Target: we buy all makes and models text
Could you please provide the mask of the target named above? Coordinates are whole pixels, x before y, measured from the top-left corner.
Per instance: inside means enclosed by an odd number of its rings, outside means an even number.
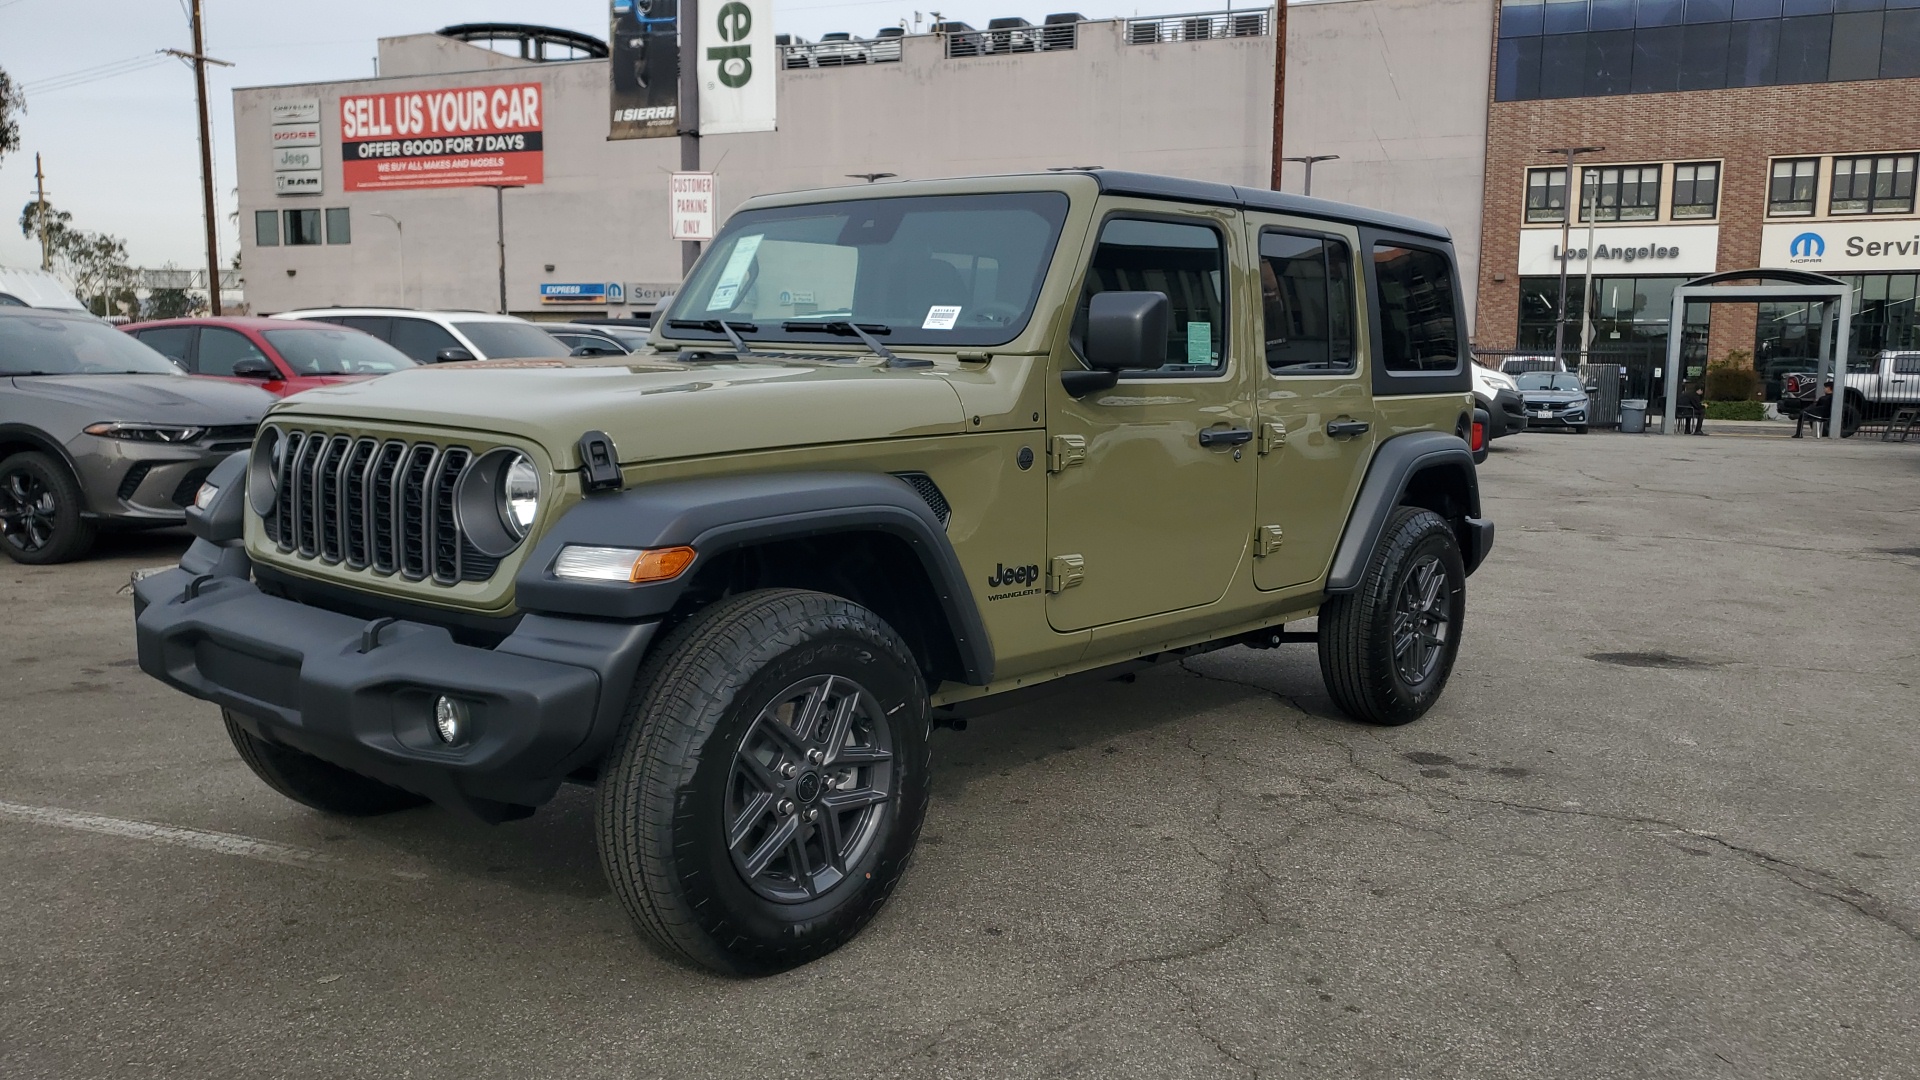
[[[349,96],[340,98],[343,180],[346,191],[461,186],[484,184],[525,185],[543,182],[541,85],[531,83]]]

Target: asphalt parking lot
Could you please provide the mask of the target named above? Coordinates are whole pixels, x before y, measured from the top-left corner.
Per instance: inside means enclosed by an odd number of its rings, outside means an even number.
[[[1920,689],[1920,444],[1525,435],[1499,443],[1481,478],[1500,532],[1492,561],[1470,582],[1467,632],[1452,686],[1435,712],[1406,729],[1368,730],[1335,717],[1309,647],[1216,653],[938,733],[936,794],[917,863],[887,910],[851,947],[797,972],[753,982],[724,981],[665,964],[633,937],[598,871],[587,792],[571,791],[531,820],[488,829],[431,809],[360,822],[326,819],[270,793],[236,758],[212,709],[153,683],[133,666],[127,571],[171,560],[185,544],[176,534],[109,541],[93,562],[43,569],[0,563],[6,609],[0,692],[0,1077],[448,1077],[1914,1077],[1920,1036]]]

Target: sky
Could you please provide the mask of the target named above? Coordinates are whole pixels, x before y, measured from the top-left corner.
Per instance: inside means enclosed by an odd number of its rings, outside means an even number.
[[[34,197],[34,153],[43,154],[49,203],[72,214],[76,227],[126,239],[133,266],[205,265],[195,100],[191,68],[156,51],[192,47],[186,0],[0,0],[0,65],[27,94],[20,149],[0,160],[0,265],[38,265],[38,243],[19,234],[20,210]],[[491,21],[535,22],[607,36],[608,3],[596,0],[204,0],[207,55],[235,65],[208,69],[223,266],[236,248],[231,89],[371,76],[378,37],[428,32],[453,23]],[[775,0],[776,31],[817,39],[823,31],[846,30],[859,37],[929,12],[928,0]],[[982,27],[993,17],[1024,16],[1037,23],[1048,13],[1067,9],[1093,18],[1206,10],[1208,2],[1105,0],[933,0],[944,17]]]

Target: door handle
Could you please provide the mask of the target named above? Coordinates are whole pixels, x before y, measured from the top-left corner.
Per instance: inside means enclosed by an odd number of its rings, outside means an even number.
[[[1347,419],[1330,421],[1326,426],[1326,432],[1330,437],[1339,438],[1351,437],[1364,434],[1370,430],[1369,422]]]
[[[1235,446],[1250,442],[1255,435],[1250,429],[1238,428],[1228,429],[1206,429],[1199,432],[1199,443],[1202,447]]]

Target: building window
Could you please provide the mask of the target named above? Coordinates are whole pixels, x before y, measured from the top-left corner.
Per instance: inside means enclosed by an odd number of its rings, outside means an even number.
[[[280,242],[279,215],[276,210],[255,211],[256,246],[278,246]]]
[[[284,210],[285,228],[285,243],[290,246],[317,245],[322,242],[321,231],[321,213],[318,209]]]
[[[1530,223],[1548,222],[1557,223],[1565,221],[1567,180],[1566,169],[1528,169],[1525,220]]]
[[[351,239],[350,226],[350,214],[348,208],[330,208],[325,210],[326,242],[330,245],[349,244]]]
[[[1661,166],[1616,166],[1582,169],[1583,183],[1581,221],[1593,220],[1598,221],[1651,221],[1659,218]]]
[[[1830,214],[1911,213],[1914,205],[1916,155],[1908,154],[1834,159]]]
[[[1809,158],[1774,161],[1772,166],[1768,205],[1768,216],[1811,215],[1814,211],[1818,160]]]
[[[1677,220],[1711,218],[1716,217],[1720,166],[1716,163],[1677,164],[1675,171],[1672,211],[1672,217]]]

